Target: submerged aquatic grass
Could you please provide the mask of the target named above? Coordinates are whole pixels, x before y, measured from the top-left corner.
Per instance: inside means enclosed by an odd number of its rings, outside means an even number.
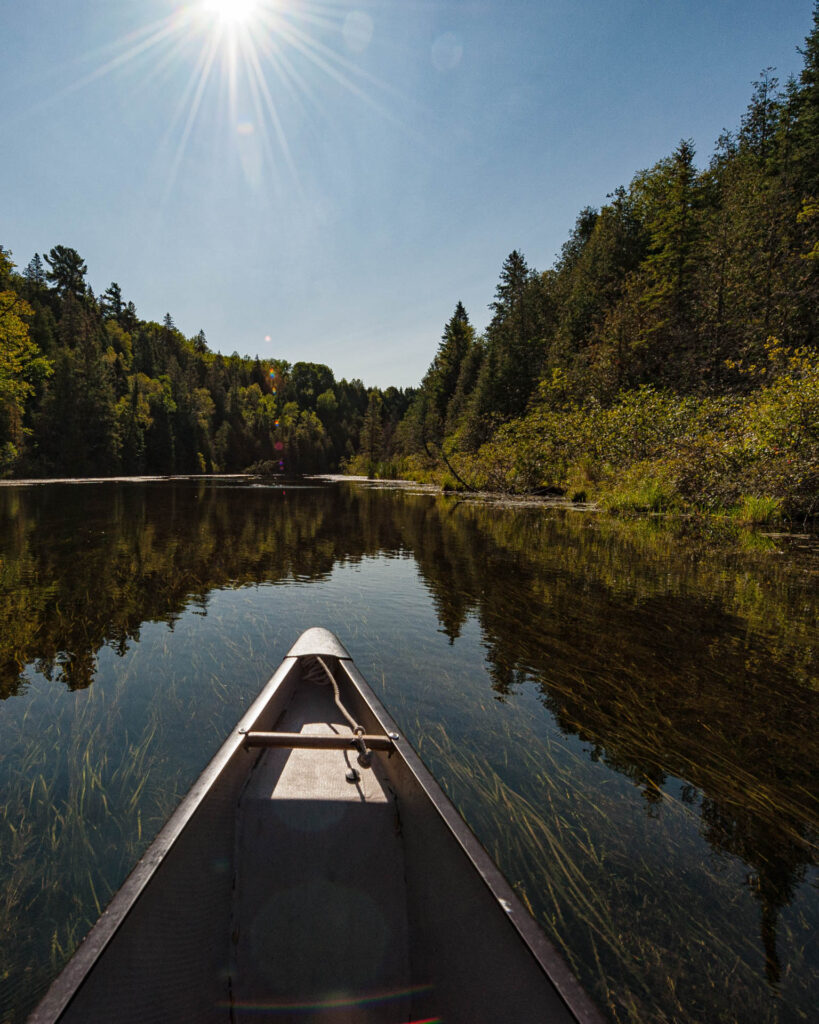
[[[485,746],[472,750],[451,739],[443,727],[435,727],[424,738],[424,750],[447,791],[571,967],[614,1021],[638,1024],[645,1021],[706,1020],[735,1024],[792,1019],[776,991],[771,991],[760,976],[759,916],[753,895],[735,868],[707,854],[696,838],[701,807],[653,784],[654,804],[641,812],[649,819],[662,818],[668,835],[665,856],[634,850],[634,831],[622,829],[623,802],[634,804],[635,796],[618,785],[601,785],[595,793],[575,781],[587,771],[584,753],[549,738],[543,741],[521,732],[496,737],[497,746],[513,752],[518,763],[513,772],[495,763]],[[785,940],[802,942],[795,961],[803,964],[808,932],[785,921]],[[711,899],[728,899],[735,905],[715,922],[702,912]],[[689,872],[696,862],[698,894],[694,896],[679,883],[682,862]],[[637,888],[623,883],[626,865],[641,882]]]

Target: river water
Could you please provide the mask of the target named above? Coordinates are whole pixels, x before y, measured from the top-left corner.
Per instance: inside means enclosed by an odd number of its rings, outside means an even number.
[[[809,1022],[819,1004],[819,804],[819,547],[815,536],[774,536],[685,521],[623,522],[573,510],[457,498],[349,483],[254,486],[231,480],[0,486],[0,1023],[22,1021],[174,807],[301,631],[312,624],[333,630],[500,867],[608,1017],[617,1022]]]

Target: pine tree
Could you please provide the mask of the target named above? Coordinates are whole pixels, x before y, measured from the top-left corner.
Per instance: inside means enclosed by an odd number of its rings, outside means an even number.
[[[655,193],[649,221],[650,245],[643,272],[646,287],[640,300],[647,313],[647,332],[634,341],[644,347],[643,373],[649,379],[663,379],[691,383],[691,359],[696,346],[695,296],[700,252],[702,188],[694,164],[694,148],[690,140],[682,140],[670,159],[657,166],[652,184]]]
[[[139,385],[140,377],[136,375],[130,379],[129,393],[123,396],[117,404],[117,410],[121,448],[121,460],[123,471],[132,474],[142,474],[145,470],[145,430],[150,421],[148,402],[141,393]]]
[[[383,428],[382,421],[383,405],[382,398],[378,391],[374,389],[369,392],[368,404],[363,423],[361,428],[359,450],[366,457],[368,464],[368,475],[374,474],[376,464],[381,461],[382,455]]]
[[[47,281],[52,282],[58,295],[63,298],[70,294],[76,298],[82,297],[86,292],[85,276],[87,272],[87,266],[75,250],[58,244],[50,250],[44,259],[51,269],[46,274]]]
[[[651,284],[643,301],[658,312],[657,328],[661,328],[673,321],[678,328],[687,325],[697,253],[696,246],[699,227],[696,216],[698,202],[696,170],[693,163],[694,149],[690,140],[682,140],[669,163],[663,190],[662,203],[657,207],[651,228],[651,250],[645,263]]]
[[[612,352],[618,345],[605,327],[609,315],[621,298],[629,275],[637,269],[645,256],[648,240],[633,199],[621,186],[607,198],[611,200],[596,214],[589,208],[581,212],[570,240],[565,246],[556,271],[550,273],[543,285],[550,290],[557,311],[555,315],[556,327],[552,334],[548,354],[548,366],[568,370],[575,379],[586,378],[591,390],[599,389],[600,381],[589,377],[591,365],[602,360],[610,363],[619,357]]]
[[[813,13],[813,29],[806,38],[804,48],[798,49],[803,58],[803,66],[799,76],[797,99],[798,128],[796,134],[794,156],[802,197],[819,198],[819,0],[816,1]]]
[[[120,321],[123,328],[132,333],[136,328],[138,321],[136,308],[133,302],[129,301],[122,312]]]
[[[32,285],[37,286],[44,286],[46,283],[46,274],[42,259],[38,253],[35,253],[26,268],[24,275],[25,279]]]
[[[463,362],[474,342],[474,331],[463,304],[459,301],[452,316],[445,326],[438,350],[422,382],[421,389],[422,396],[416,400],[424,408],[421,417],[425,441],[439,443],[445,431],[449,406],[455,394]]]
[[[446,432],[451,433],[458,427],[467,412],[470,400],[476,388],[485,354],[485,346],[482,338],[476,338],[463,357],[455,389],[447,410]]]
[[[750,152],[761,161],[766,161],[773,151],[779,115],[780,102],[778,90],[779,81],[773,74],[774,68],[768,67],[763,70],[758,81],[755,83],[751,101],[742,120],[738,140],[740,149]]]
[[[725,376],[725,359],[758,358],[769,334],[783,332],[782,298],[793,215],[790,193],[791,136],[789,106],[769,68],[762,71],[736,137],[724,135],[704,179],[704,241],[698,256],[702,289],[699,300],[702,320],[699,360],[713,387]]]
[[[522,414],[540,373],[545,352],[540,330],[543,326],[541,300],[544,296],[537,276],[532,273],[522,254],[515,250],[504,261],[494,300],[490,305],[494,315],[486,332],[487,354],[476,389],[474,412],[479,418],[492,411],[507,419]]]
[[[101,307],[104,315],[120,320],[124,307],[120,285],[112,281],[108,288],[103,294],[101,298]]]

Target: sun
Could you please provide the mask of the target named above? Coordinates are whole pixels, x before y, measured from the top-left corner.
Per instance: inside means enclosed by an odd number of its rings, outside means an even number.
[[[196,124],[205,121],[228,128],[248,181],[258,188],[262,164],[276,172],[285,167],[293,177],[287,189],[302,179],[292,153],[285,115],[289,108],[324,113],[317,88],[320,76],[330,83],[335,94],[339,87],[392,121],[389,109],[372,94],[373,88],[384,91],[388,87],[323,39],[329,27],[342,40],[347,19],[339,0],[164,0],[172,11],[113,42],[113,56],[68,88],[72,90],[128,67],[139,73],[140,88],[152,79],[164,81],[169,68],[177,64],[190,68],[175,109],[171,113],[162,146],[170,145],[165,198],[171,194]]]
[[[260,12],[261,0],[201,0],[201,10],[207,15],[225,26],[246,26],[252,23]]]

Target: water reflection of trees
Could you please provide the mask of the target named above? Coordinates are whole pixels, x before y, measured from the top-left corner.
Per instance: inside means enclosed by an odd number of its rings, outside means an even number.
[[[148,621],[173,622],[191,604],[206,610],[210,591],[252,583],[325,579],[336,564],[383,552],[413,551],[445,634],[454,642],[471,615],[480,622],[493,687],[500,700],[524,682],[534,686],[562,730],[583,740],[591,754],[641,787],[648,813],[656,813],[661,789],[672,779],[683,780],[682,798],[699,805],[702,833],[714,850],[740,858],[748,867],[747,883],[760,905],[767,977],[775,983],[781,973],[776,948],[776,920],[815,860],[817,815],[814,787],[819,748],[815,603],[810,602],[810,578],[787,558],[717,551],[700,540],[539,511],[490,507],[356,488],[291,490],[234,488],[188,483],[0,489],[0,696],[11,697],[24,685],[23,667],[33,662],[43,674],[74,689],[90,685],[100,649],[106,644],[121,655]]]
[[[0,634],[0,697],[17,693],[24,682],[23,668],[33,662],[41,673],[76,690],[92,683],[99,649],[107,645],[122,655],[147,621],[174,622],[191,603],[206,608],[209,594],[213,589],[292,579],[326,579],[336,563],[401,545],[398,527],[389,516],[381,522],[370,510],[377,496],[346,491],[339,496],[321,489],[295,491],[272,488],[220,489],[203,483],[107,485],[95,487],[72,485],[0,490],[0,620],[7,624]]]
[[[815,606],[805,568],[730,551],[721,555],[700,539],[682,540],[644,530],[522,513],[509,517],[475,506],[461,510],[458,539],[416,549],[446,632],[455,637],[470,612],[479,616],[494,688],[501,700],[523,681],[532,681],[563,731],[585,741],[594,760],[600,759],[641,787],[649,814],[656,814],[668,779],[683,780],[682,798],[700,805],[701,832],[715,851],[739,857],[748,868],[747,884],[761,907],[761,929],[767,979],[777,984],[781,971],[776,945],[777,914],[789,905],[810,864],[816,864],[817,810],[815,782],[819,756],[819,704]]]

